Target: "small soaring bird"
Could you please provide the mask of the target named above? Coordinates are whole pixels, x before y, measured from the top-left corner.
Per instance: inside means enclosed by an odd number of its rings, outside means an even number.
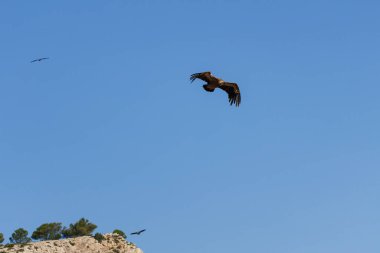
[[[131,235],[139,235],[145,231],[147,230],[144,229],[142,230],[131,233]]]
[[[31,63],[38,62],[36,61],[41,61],[49,59],[50,58],[45,57],[43,58],[39,58],[31,61]]]
[[[235,104],[238,108],[241,102],[241,96],[239,88],[237,84],[223,81],[223,80],[212,75],[211,72],[201,72],[203,73],[198,73],[192,74],[190,78],[191,82],[198,78],[206,82],[208,84],[202,85],[204,89],[209,92],[213,92],[216,88],[219,88],[227,92],[229,101],[231,105]]]

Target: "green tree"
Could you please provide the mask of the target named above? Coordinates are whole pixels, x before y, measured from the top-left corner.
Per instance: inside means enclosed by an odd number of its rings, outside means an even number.
[[[70,224],[69,228],[64,228],[62,232],[62,235],[66,238],[76,237],[83,236],[88,236],[92,235],[92,232],[98,227],[94,224],[90,223],[87,219],[83,218],[80,219],[80,220],[73,224]]]
[[[4,237],[2,233],[0,233],[0,244],[4,241]]]
[[[28,231],[22,228],[18,228],[20,229],[15,230],[15,232],[13,233],[11,238],[9,238],[10,242],[13,243],[19,244],[26,243],[30,242],[31,240],[28,236]]]
[[[94,236],[94,239],[98,241],[100,243],[106,238],[100,233],[96,233]]]
[[[116,229],[112,232],[115,234],[117,234],[121,236],[125,239],[127,238],[127,235],[122,231],[118,229]]]
[[[62,236],[62,224],[60,223],[45,223],[47,224],[43,224],[36,229],[33,233],[31,237],[35,240],[57,240],[61,238]]]

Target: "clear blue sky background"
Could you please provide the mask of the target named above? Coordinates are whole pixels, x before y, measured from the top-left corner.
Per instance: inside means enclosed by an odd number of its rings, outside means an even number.
[[[84,216],[97,224],[99,232],[110,232],[116,227],[128,232],[142,228],[148,231],[140,237],[129,237],[146,252],[185,253],[217,252],[306,253],[378,253],[380,249],[380,146],[380,94],[380,3],[376,1],[307,1],[301,0],[277,1],[145,0],[29,1],[1,0],[0,5],[0,153],[1,185],[0,230],[8,238],[16,228],[23,227],[31,231],[44,222],[60,221],[67,225]],[[230,107],[224,92],[206,93],[201,87],[202,82],[189,83],[189,74],[209,70],[226,80],[237,82],[241,87],[242,103],[240,108]],[[28,61],[38,57],[51,57],[48,61],[32,64]]]

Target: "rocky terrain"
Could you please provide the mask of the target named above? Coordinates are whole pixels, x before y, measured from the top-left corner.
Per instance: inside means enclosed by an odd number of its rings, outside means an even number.
[[[121,236],[117,234],[104,234],[104,240],[99,242],[92,237],[88,236],[67,239],[37,242],[33,242],[25,244],[5,245],[0,245],[0,253],[143,253],[143,251],[135,246],[134,244],[127,241]]]

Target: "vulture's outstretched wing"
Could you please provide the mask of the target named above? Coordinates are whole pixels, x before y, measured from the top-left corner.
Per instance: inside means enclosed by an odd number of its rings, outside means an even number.
[[[238,107],[240,105],[241,101],[241,96],[239,88],[237,84],[235,83],[223,82],[219,87],[228,93],[228,97],[229,99],[230,105],[234,104]]]
[[[217,82],[219,81],[219,79],[215,77],[210,73],[212,72],[201,72],[203,73],[198,73],[192,74],[190,78],[191,82],[193,82],[196,78],[197,80],[197,78],[202,80],[208,83]]]

